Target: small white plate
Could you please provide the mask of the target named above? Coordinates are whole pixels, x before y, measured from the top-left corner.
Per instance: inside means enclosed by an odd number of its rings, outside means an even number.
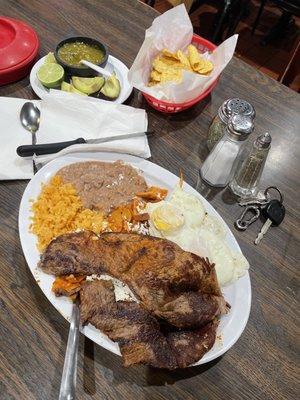
[[[51,289],[54,277],[45,273],[37,267],[40,257],[36,246],[37,242],[36,236],[29,232],[31,212],[31,199],[36,199],[41,190],[41,184],[46,182],[61,168],[72,163],[93,160],[112,162],[121,159],[139,170],[149,185],[164,187],[172,191],[178,182],[179,178],[165,169],[147,160],[129,155],[113,153],[102,153],[81,153],[65,155],[54,160],[45,165],[31,180],[25,190],[21,202],[19,212],[19,232],[22,248],[29,267],[37,283],[54,307],[68,320],[70,319],[72,307],[71,301],[65,297],[55,297]],[[251,286],[248,271],[244,276],[232,284],[222,289],[225,299],[231,306],[230,312],[222,317],[217,332],[217,339],[212,349],[200,360],[195,365],[203,364],[213,360],[220,356],[233,346],[244,330],[249,316],[251,304]],[[215,216],[224,226],[226,233],[226,241],[233,251],[242,252],[233,234],[223,219],[204,197],[189,185],[184,182],[184,189],[198,197],[202,202],[208,214]],[[82,329],[83,334],[104,348],[120,356],[119,346],[92,325],[89,324]]]
[[[110,102],[114,103],[121,104],[125,102],[128,98],[132,92],[133,88],[129,83],[127,77],[128,69],[126,65],[118,59],[110,55],[109,55],[107,64],[105,68],[112,73],[114,70],[120,82],[121,88],[121,92],[118,98]],[[46,55],[39,60],[35,64],[31,70],[30,77],[30,83],[32,88],[36,95],[42,99],[45,99],[49,94],[49,90],[43,86],[37,77],[37,71],[44,63]],[[100,101],[104,101],[106,100],[98,99]]]

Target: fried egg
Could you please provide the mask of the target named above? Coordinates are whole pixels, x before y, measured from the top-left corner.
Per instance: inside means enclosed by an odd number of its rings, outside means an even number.
[[[148,203],[146,209],[150,216],[149,225],[150,235],[165,238],[172,241],[181,247],[184,251],[189,251],[202,257],[206,257],[214,264],[218,280],[221,286],[225,286],[233,282],[245,273],[249,267],[249,263],[243,255],[237,252],[232,251],[226,242],[226,232],[224,224],[216,217],[208,214],[199,198],[186,192],[177,184],[169,200],[165,200],[155,203]]]
[[[223,224],[219,221],[217,217],[210,215],[206,214],[203,220],[203,222],[201,226],[201,228],[205,229],[210,232],[212,233],[219,238],[224,239],[225,239],[226,235],[226,232]]]
[[[195,196],[186,192],[178,185],[177,185],[174,190],[172,194],[170,199],[170,203],[179,208],[184,215],[185,219],[185,225],[190,228],[195,228],[199,227],[202,223],[204,219],[205,215],[205,210],[201,201]]]
[[[158,204],[152,212],[151,217],[153,224],[158,231],[165,233],[176,231],[184,225],[185,219],[183,214],[180,209],[176,207],[172,204],[170,202],[162,201],[163,204]]]

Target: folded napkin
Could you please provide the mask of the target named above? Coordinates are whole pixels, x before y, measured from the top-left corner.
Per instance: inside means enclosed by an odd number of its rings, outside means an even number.
[[[29,100],[14,98],[0,97],[0,108],[1,112],[0,125],[1,151],[0,152],[0,180],[29,179],[33,176],[33,170],[32,161],[18,156],[16,152],[16,148],[21,145],[30,144],[32,143],[32,138],[31,133],[24,129],[21,125],[19,115],[20,115],[20,111],[24,103]],[[39,107],[40,107],[40,101],[32,101]]]
[[[76,139],[82,137],[86,139],[92,139],[130,133],[143,132],[147,131],[147,113],[143,110],[108,102],[100,102],[96,99],[73,94],[68,94],[52,89],[49,95],[37,104],[41,111],[40,127],[36,134],[38,143],[45,143],[58,142]],[[0,130],[5,148],[1,155],[0,162],[0,179],[28,179],[33,175],[31,158],[21,159],[16,153],[16,148],[22,144],[31,144],[31,135],[21,125],[19,121],[19,113],[24,102],[29,100],[6,98],[0,98],[1,115],[4,111],[4,117],[0,123]],[[55,154],[47,156],[40,156],[36,158],[37,162],[43,163],[66,153],[88,151],[107,151],[131,154],[145,158],[151,155],[146,135],[144,136],[98,144],[86,144],[74,145]]]

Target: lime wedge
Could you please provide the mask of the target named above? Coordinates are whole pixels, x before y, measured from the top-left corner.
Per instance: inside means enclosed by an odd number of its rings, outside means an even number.
[[[39,69],[37,73],[37,76],[40,81],[45,87],[50,88],[54,88],[60,86],[61,82],[63,81],[64,75],[64,70],[62,66],[56,63],[47,63],[42,65]]]
[[[44,63],[46,64],[51,63],[57,63],[56,59],[53,52],[49,52],[45,57]]]

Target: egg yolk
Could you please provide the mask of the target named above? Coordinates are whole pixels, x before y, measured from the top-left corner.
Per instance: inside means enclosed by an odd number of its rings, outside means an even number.
[[[182,213],[176,208],[170,204],[165,204],[158,207],[152,212],[151,219],[154,225],[157,230],[165,232],[169,232],[177,229],[181,227],[184,223],[184,217]]]

